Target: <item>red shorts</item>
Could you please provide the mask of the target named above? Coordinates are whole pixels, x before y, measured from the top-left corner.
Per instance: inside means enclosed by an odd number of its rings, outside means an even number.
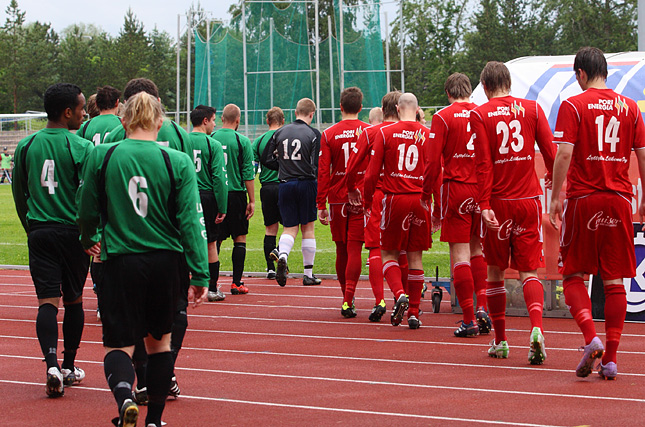
[[[481,226],[481,216],[480,209],[476,201],[478,193],[477,188],[477,184],[469,184],[453,181],[446,181],[441,188],[441,236],[440,241],[444,242],[459,243],[469,243],[472,237],[479,234]]]
[[[380,246],[381,233],[380,226],[383,204],[384,195],[381,189],[377,188],[375,191],[373,198],[372,207],[370,211],[365,213],[365,231],[364,229],[365,245],[366,248],[379,248]]]
[[[382,250],[403,250],[410,252],[427,250],[429,246],[430,237],[428,220],[429,216],[427,211],[421,207],[420,200],[420,194],[385,194],[382,204],[383,207],[380,227],[381,231],[381,242],[380,246]]]
[[[491,199],[491,207],[500,225],[499,230],[490,230],[482,223],[483,252],[488,265],[494,265],[503,270],[509,267],[509,257],[510,259],[510,267],[521,272],[528,272],[544,266],[544,256],[542,244],[542,230],[541,223],[542,215],[541,202],[537,197],[532,199],[509,200]]]
[[[360,206],[354,206],[346,203],[344,204],[336,204],[330,205],[329,211],[330,219],[330,226],[333,242],[363,241],[364,219],[363,208]]]
[[[564,276],[576,273],[600,274],[604,280],[610,280],[635,277],[636,264],[631,209],[631,202],[616,193],[602,192],[596,192],[588,196],[576,199],[568,199],[564,201],[563,218],[561,228],[559,270]]]

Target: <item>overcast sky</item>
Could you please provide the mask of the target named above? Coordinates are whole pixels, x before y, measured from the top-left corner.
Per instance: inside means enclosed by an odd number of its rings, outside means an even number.
[[[177,14],[185,14],[190,5],[190,1],[148,0],[73,0],[17,0],[19,9],[26,13],[26,22],[50,22],[58,34],[68,26],[77,23],[94,24],[109,33],[116,36],[123,24],[126,11],[131,8],[137,17],[144,25],[146,31],[152,30],[156,25],[158,29],[167,31],[171,36],[176,37],[177,31]],[[203,8],[212,13],[213,18],[222,19],[229,19],[228,8],[239,0],[201,0]],[[6,19],[5,11],[11,0],[0,0],[2,15],[0,22],[3,26]],[[186,18],[182,17],[182,26],[185,26]]]

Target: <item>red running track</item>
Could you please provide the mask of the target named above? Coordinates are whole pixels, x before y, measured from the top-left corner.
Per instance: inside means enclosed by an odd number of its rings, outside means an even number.
[[[368,283],[359,283],[356,301],[359,317],[345,320],[340,314],[341,296],[336,281],[326,280],[318,287],[303,287],[298,280],[291,280],[284,289],[265,279],[244,278],[252,293],[238,296],[227,295],[225,302],[209,303],[189,311],[189,329],[175,369],[182,392],[178,400],[169,400],[163,417],[169,426],[256,425],[404,425],[469,426],[473,425],[564,426],[633,426],[645,424],[645,369],[641,362],[645,325],[627,323],[619,351],[619,376],[617,381],[602,381],[596,373],[585,379],[576,378],[574,370],[581,356],[577,349],[584,342],[572,319],[543,319],[548,359],[542,367],[527,364],[529,326],[527,318],[508,318],[510,358],[505,360],[490,359],[486,353],[491,336],[457,340],[452,333],[460,317],[450,313],[449,303],[445,300],[440,314],[433,314],[430,301],[422,301],[423,325],[420,330],[389,326],[389,312],[378,325],[366,320],[374,303]],[[96,299],[88,282],[85,292],[86,325],[77,363],[88,374],[81,385],[67,388],[64,398],[48,399],[44,392],[45,368],[35,334],[36,297],[27,271],[0,271],[0,407],[3,425],[39,426],[48,425],[108,426],[117,412],[103,373],[100,323],[95,320]],[[605,326],[597,324],[600,333]]]

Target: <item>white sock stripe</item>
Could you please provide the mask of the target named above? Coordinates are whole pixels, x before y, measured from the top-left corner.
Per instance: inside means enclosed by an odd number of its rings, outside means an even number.
[[[396,267],[400,268],[400,267],[397,261],[387,261],[387,262],[383,264],[383,270],[382,270],[384,275],[389,268],[393,267],[397,266]]]
[[[409,280],[423,281],[424,280],[424,276],[422,275],[411,275],[409,273],[408,277],[408,281]]]
[[[489,296],[494,296],[496,295],[505,294],[506,292],[505,288],[501,287],[503,288],[497,288],[487,289],[486,291],[486,295]]]
[[[542,282],[536,277],[528,277],[528,278],[523,281],[525,282],[522,282],[522,287],[523,287],[528,283],[532,281],[536,281],[537,282],[542,286]]]
[[[470,267],[471,265],[471,263],[467,261],[463,261],[465,262],[459,262],[454,264],[453,269],[453,270],[460,266],[466,266]]]

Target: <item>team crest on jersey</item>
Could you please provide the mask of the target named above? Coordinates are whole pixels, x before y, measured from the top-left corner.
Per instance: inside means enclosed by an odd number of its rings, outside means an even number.
[[[624,109],[626,115],[628,114],[628,110],[629,108],[625,100],[626,99],[622,99],[618,96],[615,100],[614,104],[617,111],[619,115],[621,114]]]
[[[362,135],[363,129],[362,127],[358,127],[355,132],[356,136],[356,138],[360,137],[361,133]]]
[[[511,109],[515,117],[516,117],[521,114],[523,117],[525,114],[525,109],[520,102],[518,105],[517,101],[514,101],[512,107],[511,105]]]
[[[426,138],[421,129],[419,129],[419,131],[418,129],[414,135],[414,138],[415,144],[419,144],[420,141],[422,146],[426,139]]]

